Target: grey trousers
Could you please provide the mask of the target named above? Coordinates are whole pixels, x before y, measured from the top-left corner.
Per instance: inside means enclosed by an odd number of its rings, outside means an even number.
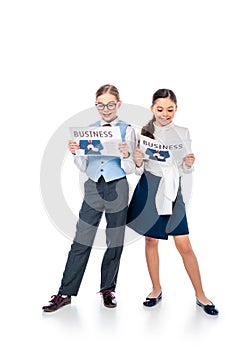
[[[99,224],[104,211],[107,223],[105,233],[106,243],[106,247],[101,266],[101,274],[100,291],[107,290],[115,290],[123,246],[126,220],[127,216],[128,202],[128,197],[129,191],[127,179],[123,178],[114,181],[106,182],[102,176],[97,183],[89,179],[85,182],[84,187],[85,191],[84,198],[79,214],[79,219],[76,226],[76,234],[70,249],[64,271],[60,287],[58,293],[73,296],[77,296],[80,286],[88,261]]]

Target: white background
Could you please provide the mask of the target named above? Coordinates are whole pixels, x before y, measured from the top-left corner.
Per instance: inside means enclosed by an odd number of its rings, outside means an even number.
[[[29,349],[63,349],[67,347],[88,348],[92,345],[95,349],[129,347],[167,349],[171,346],[177,349],[203,349],[228,344],[229,349],[233,348],[232,325],[233,299],[233,215],[232,210],[233,188],[232,152],[233,140],[233,15],[231,1],[137,1],[59,1],[18,1],[1,1],[0,9],[1,61],[0,69],[1,159],[1,304],[2,332],[1,341],[6,349],[20,348]],[[144,240],[140,239],[125,247],[122,258],[117,290],[118,307],[114,310],[104,309],[99,293],[100,269],[103,250],[93,250],[78,297],[73,299],[72,305],[49,315],[43,315],[41,308],[58,289],[71,241],[59,233],[47,215],[40,196],[40,164],[47,143],[58,127],[66,120],[80,111],[93,106],[96,89],[106,82],[118,86],[123,101],[148,108],[155,90],[166,87],[175,91],[179,105],[175,123],[189,127],[193,142],[193,150],[196,156],[196,170],[194,174],[192,199],[188,211],[191,241],[200,265],[205,292],[220,310],[219,318],[210,318],[196,307],[194,293],[172,240],[160,244],[163,302],[153,310],[143,309],[142,302],[151,289],[144,256]],[[77,211],[80,204],[79,193],[74,184],[77,195]]]

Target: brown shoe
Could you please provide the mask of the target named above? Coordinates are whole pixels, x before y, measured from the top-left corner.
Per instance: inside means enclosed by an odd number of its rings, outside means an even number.
[[[99,293],[103,296],[104,307],[105,306],[109,308],[115,308],[117,306],[117,302],[114,295],[112,290],[104,290]]]
[[[59,295],[54,295],[51,297],[50,304],[48,306],[44,306],[42,307],[43,311],[47,312],[51,312],[55,311],[64,306],[71,303],[71,296],[63,297],[61,296],[63,295],[57,294]]]

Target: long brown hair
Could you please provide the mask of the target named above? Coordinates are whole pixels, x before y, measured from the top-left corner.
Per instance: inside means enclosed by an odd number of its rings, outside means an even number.
[[[175,94],[172,90],[168,89],[159,89],[153,94],[152,101],[152,106],[153,106],[156,100],[160,98],[170,98],[175,104],[177,107],[177,99]],[[141,133],[144,136],[154,139],[154,129],[155,131],[154,123],[156,120],[155,115],[153,115],[152,119],[142,128]]]

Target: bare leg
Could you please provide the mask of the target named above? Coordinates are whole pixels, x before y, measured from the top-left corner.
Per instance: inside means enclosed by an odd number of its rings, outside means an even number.
[[[159,276],[159,265],[158,244],[158,239],[157,239],[146,237],[145,242],[145,252],[147,265],[149,273],[152,283],[152,291],[149,296],[151,298],[156,298],[161,292],[161,288]]]
[[[196,297],[201,303],[207,305],[207,304],[211,304],[211,302],[206,296],[203,290],[200,272],[198,262],[196,257],[193,251],[188,235],[184,235],[182,236],[175,236],[174,239],[175,245],[181,256],[186,270],[188,274],[194,288]]]

